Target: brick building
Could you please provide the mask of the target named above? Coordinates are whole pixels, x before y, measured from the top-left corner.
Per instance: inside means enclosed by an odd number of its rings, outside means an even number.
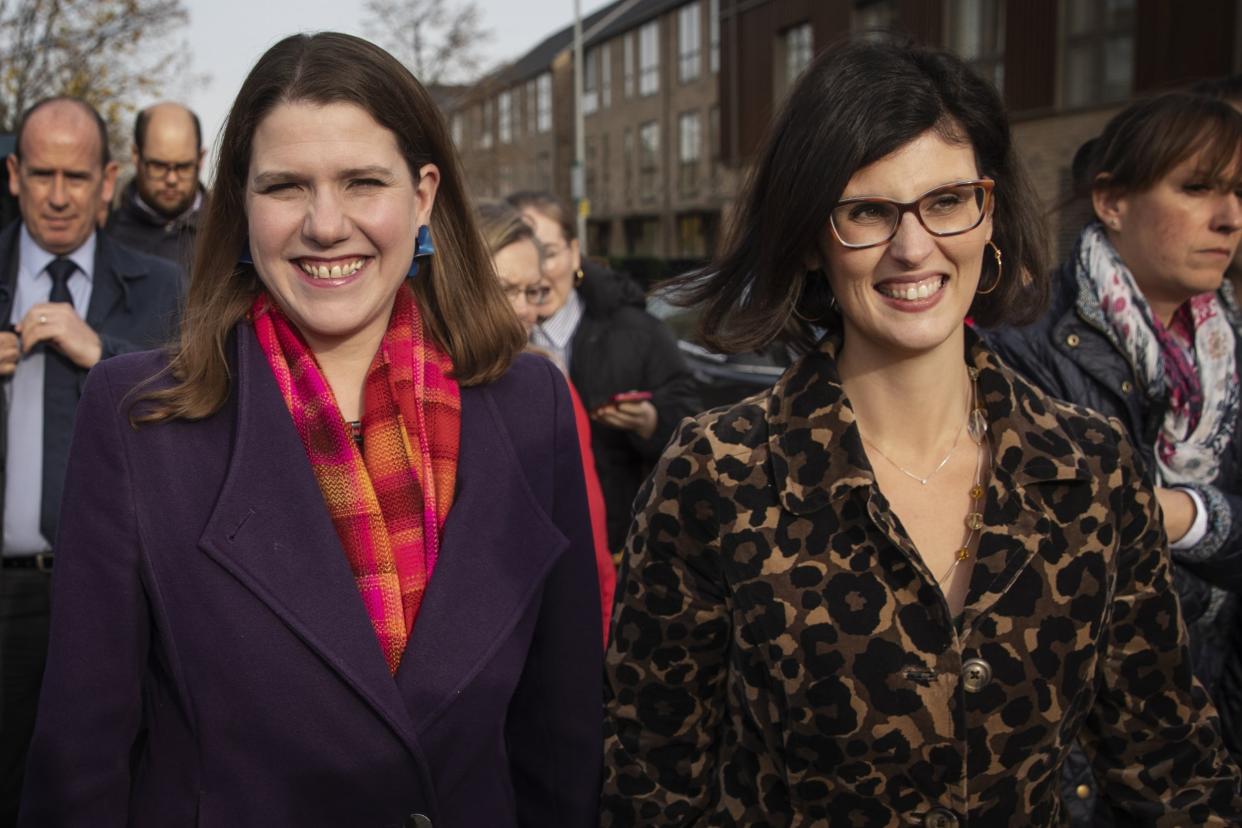
[[[713,0],[649,0],[633,4],[584,42],[584,87],[586,191],[590,200],[588,248],[592,254],[703,258],[714,248],[722,209],[736,189],[736,174],[719,163],[719,33],[718,4]]]
[[[1068,169],[1075,149],[1131,98],[1242,69],[1242,0],[904,0],[618,0],[584,20],[584,98],[589,251],[595,255],[695,258],[712,253],[721,221],[786,90],[819,49],[845,36],[897,33],[955,50],[995,82],[1010,108],[1017,144],[1047,205],[1060,205],[1068,191]],[[510,66],[479,82],[450,107],[454,133],[476,195],[496,197],[519,187],[549,188],[568,198],[573,157],[573,31],[571,25],[553,35]],[[1072,208],[1058,211],[1054,224],[1061,247],[1077,231],[1083,212]]]
[[[490,74],[442,105],[471,190],[477,198],[499,198],[519,189],[553,190],[568,199],[574,154],[573,57],[573,28],[572,24],[552,34],[516,61]],[[583,20],[584,37],[590,36],[639,0],[616,0]]]
[[[1073,238],[1084,219],[1084,206],[1060,209],[1069,193],[1069,166],[1077,146],[1100,131],[1107,120],[1132,98],[1242,69],[1242,3],[1237,0],[1197,0],[1193,4],[1160,0],[842,0],[721,0],[722,52],[721,99],[723,161],[733,167],[746,167],[758,145],[780,95],[818,48],[852,34],[880,30],[894,31],[949,48],[969,60],[1002,91],[1014,126],[1015,141],[1042,198],[1054,214],[1053,225],[1060,250]]]
[[[588,199],[587,248],[592,255],[629,255],[698,258],[708,256],[715,242],[722,209],[736,190],[736,172],[719,164],[719,0],[619,0],[596,11],[583,21],[584,49],[585,186]],[[511,64],[480,81],[447,105],[454,140],[476,197],[496,198],[518,189],[549,189],[569,198],[574,155],[573,26],[564,27]]]

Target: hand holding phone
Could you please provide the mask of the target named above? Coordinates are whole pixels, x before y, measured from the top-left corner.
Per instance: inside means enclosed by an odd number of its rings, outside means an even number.
[[[652,392],[648,391],[628,391],[614,394],[609,399],[606,405],[616,405],[625,402],[648,401],[652,399]]]
[[[595,420],[616,429],[636,432],[645,439],[649,439],[654,432],[658,422],[658,415],[651,401],[653,394],[649,391],[629,391],[613,394],[607,402],[595,408],[591,415]],[[626,406],[630,403],[641,403],[638,405]]]

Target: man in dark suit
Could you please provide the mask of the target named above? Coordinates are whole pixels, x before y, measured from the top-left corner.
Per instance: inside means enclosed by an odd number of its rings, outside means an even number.
[[[0,377],[4,378],[0,417],[3,458],[0,498],[3,509],[0,565],[0,827],[15,824],[26,749],[32,729],[47,644],[53,550],[69,446],[80,388],[90,367],[112,355],[157,346],[172,336],[179,301],[180,271],[172,263],[139,254],[112,241],[96,228],[96,218],[113,193],[118,168],[109,156],[105,123],[91,106],[74,98],[58,97],[39,102],[21,115],[15,152],[7,160],[11,192],[19,199],[21,219],[0,233]]]

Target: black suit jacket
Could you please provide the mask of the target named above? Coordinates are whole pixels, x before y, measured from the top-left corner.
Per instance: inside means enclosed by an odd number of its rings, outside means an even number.
[[[105,231],[99,230],[97,236],[91,294],[84,321],[100,336],[103,359],[125,353],[158,347],[170,341],[177,330],[183,280],[180,268],[171,262],[142,254],[111,239]],[[20,256],[19,237],[21,222],[14,222],[0,233],[0,325],[7,326],[12,310]],[[0,514],[4,505],[8,407],[6,402],[0,408]],[[80,368],[78,388],[83,388],[88,370]],[[55,418],[62,422],[73,422],[71,417]],[[67,465],[67,456],[54,459]],[[0,525],[0,546],[4,542]],[[41,435],[32,435],[30,439],[41,439]]]

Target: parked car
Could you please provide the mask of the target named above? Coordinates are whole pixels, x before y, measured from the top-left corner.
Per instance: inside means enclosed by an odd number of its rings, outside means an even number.
[[[772,386],[789,364],[786,352],[779,346],[773,346],[760,352],[749,352],[737,354],[722,354],[714,352],[691,340],[698,317],[695,311],[679,307],[670,302],[666,289],[657,288],[648,298],[647,307],[648,312],[665,322],[677,336],[679,348],[695,376],[705,409],[734,403]]]

